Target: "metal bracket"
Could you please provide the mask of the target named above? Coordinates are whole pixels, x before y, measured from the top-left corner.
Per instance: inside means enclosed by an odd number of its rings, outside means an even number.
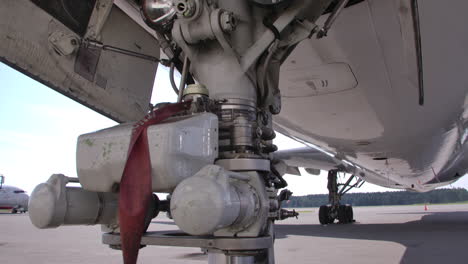
[[[260,38],[260,39],[251,46],[242,56],[241,62],[241,66],[244,71],[247,71],[261,55],[271,44],[275,39],[275,34],[268,29]],[[281,33],[289,24],[295,20],[298,15],[303,9],[303,2],[301,1],[295,3],[279,17],[272,25]]]
[[[82,44],[79,48],[75,62],[74,69],[75,72],[87,80],[93,83],[95,74],[97,70],[97,66],[101,55],[101,49],[97,48],[89,48],[83,45]]]
[[[78,50],[79,46],[79,38],[74,35],[70,34],[66,34],[60,31],[55,31],[48,38],[49,42],[54,50],[58,54],[62,56],[66,56],[70,55],[74,53]]]
[[[273,24],[274,28],[276,28],[279,33],[281,33],[292,23],[298,19],[303,20],[301,17],[304,13],[307,13],[308,17],[312,17],[311,21],[315,21],[324,10],[320,8],[326,8],[327,1],[313,1],[304,0],[300,1],[293,1],[289,7],[279,16]],[[274,33],[270,30],[266,30],[260,38],[242,55],[241,64],[242,69],[246,72],[273,42],[275,41],[276,37]],[[311,6],[316,8],[314,11],[307,12]],[[315,33],[315,27],[314,30],[310,33]],[[302,25],[308,27],[309,25]]]
[[[318,26],[314,23],[311,22],[307,20],[302,21],[298,20],[296,20],[296,27],[294,27],[294,29],[286,39],[281,41],[279,45],[280,47],[291,46],[296,44],[304,40],[312,37],[312,35],[316,33],[318,29]]]
[[[91,16],[85,36],[85,38],[95,39],[99,39],[98,38],[111,11],[113,6],[113,0],[97,0],[95,4],[95,7]]]
[[[273,244],[273,240],[271,236],[247,238],[221,237],[205,236],[191,236],[179,231],[159,231],[157,232],[147,232],[142,238],[141,245],[164,246],[189,247],[212,249],[216,249],[225,251],[252,250],[266,249],[271,247]],[[105,233],[102,237],[102,242],[113,247],[121,245],[120,234],[116,233]]]
[[[340,0],[340,1],[330,15],[324,25],[323,28],[321,28],[317,34],[317,38],[319,39],[327,36],[327,34],[329,30],[332,26],[340,14],[343,9],[345,8],[349,1],[350,0]]]
[[[231,55],[238,57],[236,52],[234,50],[229,42],[226,38],[224,34],[224,32],[220,24],[221,17],[225,11],[224,11],[220,9],[215,9],[210,15],[211,28],[216,38],[225,52]]]
[[[216,164],[223,167],[227,170],[236,171],[270,171],[270,161],[265,159],[243,159],[239,158],[241,159],[220,159],[216,161]]]

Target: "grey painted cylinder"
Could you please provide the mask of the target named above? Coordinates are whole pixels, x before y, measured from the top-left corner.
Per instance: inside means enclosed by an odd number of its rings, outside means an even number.
[[[100,193],[88,191],[78,187],[68,187],[64,186],[68,183],[68,178],[62,175],[54,175],[45,183],[39,184],[34,190],[31,195],[29,203],[29,216],[32,223],[39,228],[54,228],[63,225],[82,225],[109,224],[116,221],[118,214],[118,198],[116,194],[110,193]]]
[[[255,256],[251,256],[245,255],[246,256],[241,255],[237,256],[238,255],[226,255],[222,252],[209,252],[208,255],[208,264],[255,264]]]
[[[196,174],[180,183],[172,194],[170,210],[173,218],[178,227],[188,234],[195,235],[210,235],[221,229],[234,226],[254,217],[254,210],[250,209],[256,207],[256,199],[242,199],[241,195],[248,196],[254,196],[254,194],[244,193],[240,191],[251,192],[249,188],[239,188],[243,185],[249,185],[244,181],[249,179],[248,175],[239,174],[235,174],[215,165],[208,165],[201,170]]]

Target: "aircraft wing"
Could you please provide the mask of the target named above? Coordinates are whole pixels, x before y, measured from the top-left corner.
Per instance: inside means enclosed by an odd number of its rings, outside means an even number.
[[[339,169],[337,170],[351,174],[367,182],[380,186],[396,189],[404,189],[404,186],[403,186],[389,178],[382,177],[371,170],[362,167],[349,161],[340,159],[332,154],[310,147],[303,147],[299,148],[278,151],[274,153],[274,159],[278,163],[274,164],[280,175],[289,174],[301,176],[299,168],[304,168],[307,173],[314,175],[319,175],[321,170],[327,171]]]
[[[85,0],[81,1],[65,0],[6,0],[0,2],[0,61],[24,73],[30,77],[79,102],[119,122],[138,120],[148,112],[160,50],[157,39],[145,29],[137,9],[125,1],[114,1],[122,3],[119,8],[112,0]],[[107,46],[116,47],[126,54],[106,50]],[[145,56],[136,57],[137,53]],[[93,42],[85,42],[86,38]]]
[[[282,160],[288,167],[288,173],[296,174],[298,173],[292,173],[294,168],[302,167],[306,169],[309,173],[314,174],[318,174],[320,170],[325,170],[327,171],[340,168],[346,168],[345,164],[340,160],[326,153],[310,147],[304,147],[302,148],[291,149],[285,150],[280,150],[274,154],[275,159]]]

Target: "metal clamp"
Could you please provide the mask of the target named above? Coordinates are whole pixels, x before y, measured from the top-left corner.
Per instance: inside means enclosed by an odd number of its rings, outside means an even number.
[[[239,159],[220,159],[215,162],[218,165],[225,168],[226,170],[237,171],[270,171],[270,162],[269,160],[261,159],[250,159],[243,158]]]

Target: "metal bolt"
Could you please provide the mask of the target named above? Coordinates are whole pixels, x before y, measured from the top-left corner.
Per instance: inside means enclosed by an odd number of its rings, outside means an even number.
[[[196,10],[196,3],[192,0],[178,0],[177,2],[176,0],[175,6],[176,12],[186,18],[190,18],[191,17],[195,14]]]
[[[224,32],[230,32],[234,31],[237,25],[237,20],[232,12],[223,12],[220,17],[220,23],[221,27]]]

